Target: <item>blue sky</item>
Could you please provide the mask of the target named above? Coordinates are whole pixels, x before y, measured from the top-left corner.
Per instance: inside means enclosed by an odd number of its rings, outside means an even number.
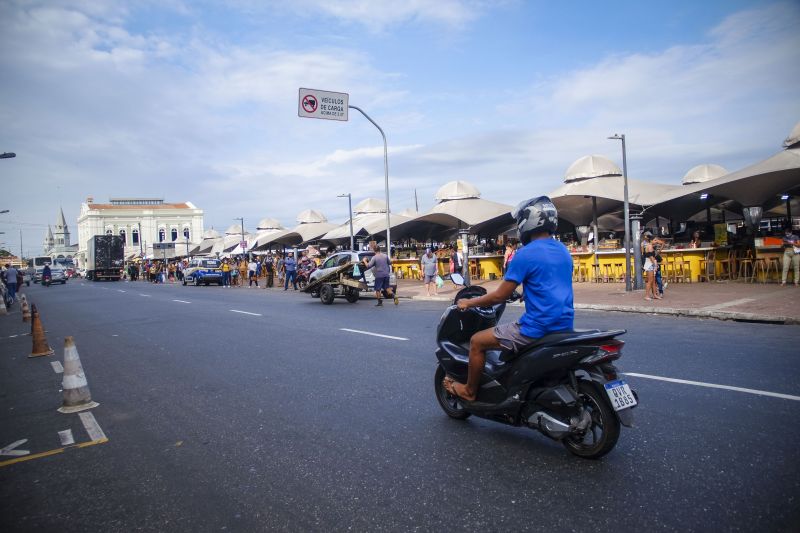
[[[688,169],[700,163],[718,163],[732,171],[773,154],[800,117],[800,6],[795,2],[546,2],[458,0],[421,1],[331,0],[192,2],[179,0],[126,2],[110,0],[29,1],[9,0],[0,4],[0,121],[0,150],[17,152],[17,159],[0,161],[4,189],[2,208],[14,211],[0,217],[0,240],[18,251],[17,229],[23,228],[25,243],[38,245],[61,204],[73,229],[84,197],[155,196],[171,201],[192,201],[206,211],[206,227],[225,228],[243,215],[249,228],[268,215],[291,227],[298,212],[315,207],[337,223],[347,217],[346,204],[335,195],[352,191],[355,200],[383,196],[382,149],[376,129],[356,114],[346,124],[297,118],[297,87],[312,87],[350,93],[350,103],[364,108],[387,131],[393,212],[412,207],[416,188],[422,211],[431,207],[437,187],[457,178],[473,182],[486,198],[510,204],[557,188],[569,163],[592,152],[620,161],[619,146],[605,138],[617,131],[628,134],[630,176],[645,180],[676,184]]]

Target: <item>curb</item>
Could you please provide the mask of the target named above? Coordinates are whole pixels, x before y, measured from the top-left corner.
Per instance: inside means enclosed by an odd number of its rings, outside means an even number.
[[[651,314],[658,314],[699,318],[711,318],[721,320],[727,320],[788,325],[800,325],[800,318],[794,317],[765,315],[749,313],[694,309],[667,308],[635,306],[626,306],[595,304],[585,304],[575,303],[574,309],[625,312]]]

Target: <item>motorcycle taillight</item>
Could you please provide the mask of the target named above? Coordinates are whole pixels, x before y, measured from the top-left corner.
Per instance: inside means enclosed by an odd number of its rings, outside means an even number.
[[[612,361],[620,358],[622,349],[625,343],[622,341],[613,339],[598,346],[596,355],[592,358],[592,362],[595,364]]]

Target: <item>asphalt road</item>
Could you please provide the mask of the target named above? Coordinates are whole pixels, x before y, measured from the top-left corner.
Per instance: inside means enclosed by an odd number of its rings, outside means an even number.
[[[65,286],[31,287],[27,293],[39,308],[49,341],[61,359],[63,337],[73,335],[97,406],[91,411],[109,442],[0,467],[1,527],[3,531],[246,531],[417,530],[518,531],[796,531],[800,520],[800,401],[629,376],[641,396],[634,429],[624,429],[616,450],[599,462],[574,458],[559,444],[529,430],[472,418],[462,423],[444,416],[433,395],[434,331],[445,303],[407,301],[377,309],[371,300],[327,306],[295,292],[122,283],[69,283]],[[622,371],[800,396],[800,327],[594,312],[577,313],[577,327],[628,328]],[[55,357],[28,359],[30,340],[18,314],[0,317],[0,447],[27,437],[20,447],[34,454],[60,447],[57,432],[71,428],[76,442],[91,441],[77,415],[59,415],[61,376],[50,366]],[[399,337],[405,340],[359,334],[341,328]],[[510,308],[503,320],[517,317],[521,309]]]

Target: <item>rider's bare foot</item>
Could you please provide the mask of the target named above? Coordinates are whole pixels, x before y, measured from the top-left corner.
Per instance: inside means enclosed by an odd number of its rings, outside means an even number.
[[[448,393],[461,399],[468,401],[473,401],[477,398],[475,394],[470,395],[466,389],[466,385],[455,381],[452,378],[446,377],[443,382],[444,387]]]

